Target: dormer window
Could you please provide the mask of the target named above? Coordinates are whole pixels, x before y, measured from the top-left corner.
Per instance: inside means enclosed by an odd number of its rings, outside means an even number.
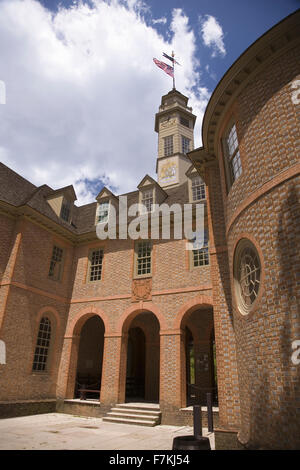
[[[142,203],[145,207],[146,208],[146,212],[152,212],[152,205],[154,204],[153,189],[147,189],[142,191],[142,199],[141,201]]]
[[[69,222],[70,218],[71,208],[71,202],[68,200],[64,199],[62,203],[60,215],[61,218],[67,222]]]
[[[106,223],[108,222],[109,212],[109,202],[107,201],[108,202],[103,202],[99,204],[98,208],[98,212],[97,223]]]
[[[192,192],[192,201],[194,202],[198,201],[203,200],[206,198],[205,191],[205,184],[199,175],[197,175],[192,178],[191,186]]]
[[[164,156],[168,156],[173,154],[173,135],[172,135],[164,138]]]

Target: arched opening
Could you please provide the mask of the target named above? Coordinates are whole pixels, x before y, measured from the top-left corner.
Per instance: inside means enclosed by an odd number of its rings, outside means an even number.
[[[145,399],[145,353],[146,343],[145,336],[141,328],[136,327],[134,328],[130,328],[128,338],[127,363],[126,386],[126,398],[131,399],[129,398]]]
[[[101,385],[102,368],[103,360],[104,336],[104,324],[98,315],[94,315],[85,322],[81,329],[78,353],[76,377],[75,392],[75,398],[79,398],[80,394],[79,390],[83,389],[100,391]],[[99,392],[87,392],[87,398],[95,399],[99,399]]]
[[[212,308],[201,308],[185,313],[181,325],[185,332],[185,357],[186,397],[186,405],[189,406],[196,404],[206,406],[207,402],[207,393],[211,393],[214,406],[218,406],[217,387],[217,377],[216,364],[215,345],[213,325],[213,313]]]
[[[125,402],[136,401],[158,402],[159,398],[159,351],[160,347],[159,328],[159,323],[154,314],[150,312],[145,312],[137,315],[132,321],[129,327],[128,333],[127,352],[126,383],[126,387]]]

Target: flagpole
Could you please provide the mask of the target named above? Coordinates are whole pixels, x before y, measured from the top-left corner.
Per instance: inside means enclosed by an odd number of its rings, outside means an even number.
[[[173,65],[173,88],[175,91],[175,61],[174,57],[175,57],[174,51],[172,51]]]

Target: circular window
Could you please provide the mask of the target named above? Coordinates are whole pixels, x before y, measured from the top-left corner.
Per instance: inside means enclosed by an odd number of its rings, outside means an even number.
[[[248,314],[251,310],[259,292],[261,272],[261,265],[258,253],[254,245],[247,239],[242,239],[238,244],[235,252],[234,265],[234,278],[236,295],[240,312],[244,315]]]

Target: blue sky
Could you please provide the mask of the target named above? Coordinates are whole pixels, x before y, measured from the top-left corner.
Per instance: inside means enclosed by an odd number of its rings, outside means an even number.
[[[198,117],[195,132],[195,146],[201,145],[201,123],[205,107],[211,94],[224,73],[245,49],[270,28],[299,7],[299,1],[293,0],[184,0],[110,0],[76,2],[68,0],[0,0],[0,78],[6,85],[6,105],[0,105],[0,160],[39,186],[45,183],[55,188],[73,183],[80,204],[92,202],[103,183],[118,194],[134,190],[146,173],[154,177],[157,151],[157,136],[154,131],[154,116],[160,103],[161,96],[172,88],[172,79],[153,64],[152,57],[162,60],[162,51],[170,54],[173,48],[181,64],[176,77],[176,87],[190,98],[190,104]]]
[[[149,0],[144,3],[149,6],[151,10],[147,16],[145,11],[145,17],[155,19],[166,18],[168,23],[158,23],[153,26],[168,40],[168,25],[171,19],[171,13],[174,8],[182,8],[188,17],[192,29],[199,29],[199,16],[211,15],[216,18],[221,25],[224,33],[224,42],[226,46],[226,55],[220,60],[212,60],[210,49],[202,48],[200,35],[198,39],[199,45],[198,56],[201,62],[209,64],[209,71],[213,74],[214,78],[205,70],[205,82],[210,88],[214,88],[225,72],[244,50],[269,29],[285,17],[300,7],[300,0],[162,0]],[[61,4],[68,7],[74,5],[74,0],[40,0],[40,2],[52,11],[56,11]],[[85,2],[91,4],[91,0]]]

